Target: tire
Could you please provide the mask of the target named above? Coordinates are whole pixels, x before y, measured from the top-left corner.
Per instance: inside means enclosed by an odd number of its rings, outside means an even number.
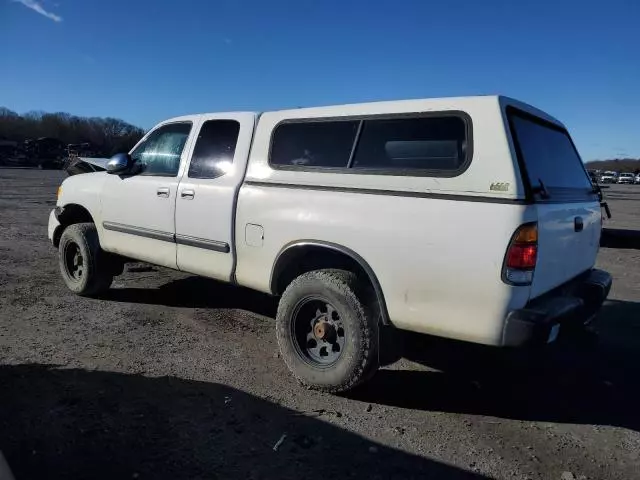
[[[68,288],[75,293],[82,296],[96,296],[108,290],[113,280],[113,269],[111,269],[105,254],[101,249],[95,224],[91,223],[80,223],[68,226],[62,233],[59,244],[59,266],[64,281]]]
[[[276,331],[279,348],[286,365],[299,382],[309,388],[332,393],[338,393],[348,391],[372,376],[378,368],[379,334],[378,314],[371,290],[367,285],[359,281],[355,273],[339,270],[319,270],[306,273],[296,278],[286,289],[279,303],[276,319]],[[320,325],[328,325],[321,330],[316,330]],[[318,332],[324,332],[324,337],[319,337]]]

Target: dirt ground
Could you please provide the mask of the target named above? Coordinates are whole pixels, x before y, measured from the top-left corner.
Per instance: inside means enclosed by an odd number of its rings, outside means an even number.
[[[56,253],[46,238],[47,215],[55,202],[55,191],[64,173],[0,168],[0,447],[19,480],[40,478],[157,479],[368,478],[637,479],[640,462],[640,250],[633,248],[602,248],[597,264],[614,275],[614,289],[596,324],[600,342],[557,345],[544,353],[513,356],[487,349],[411,335],[398,335],[404,358],[380,371],[368,385],[346,396],[333,396],[305,390],[295,383],[277,353],[274,328],[275,300],[262,294],[156,268],[138,268],[119,276],[107,297],[98,301],[72,296],[59,277]],[[609,228],[640,230],[640,185],[606,189],[615,218]]]

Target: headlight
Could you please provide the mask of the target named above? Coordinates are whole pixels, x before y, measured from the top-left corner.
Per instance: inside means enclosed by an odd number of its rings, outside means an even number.
[[[57,198],[59,201],[59,199],[62,194],[62,185],[60,185],[57,189]]]

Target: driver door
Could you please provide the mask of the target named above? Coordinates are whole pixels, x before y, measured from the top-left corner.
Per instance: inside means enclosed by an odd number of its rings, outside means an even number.
[[[101,192],[103,236],[101,240],[106,250],[139,260],[176,269],[175,216],[176,195],[184,154],[191,135],[200,117],[193,118],[161,124],[148,134],[131,152],[133,166],[129,173],[120,175],[108,175]]]

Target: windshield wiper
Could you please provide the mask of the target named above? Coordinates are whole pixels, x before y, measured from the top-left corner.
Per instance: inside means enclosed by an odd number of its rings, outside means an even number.
[[[541,198],[544,199],[549,199],[550,197],[549,193],[545,186],[543,182],[539,177],[538,179],[538,186],[532,188],[532,192],[535,194],[540,194]]]

